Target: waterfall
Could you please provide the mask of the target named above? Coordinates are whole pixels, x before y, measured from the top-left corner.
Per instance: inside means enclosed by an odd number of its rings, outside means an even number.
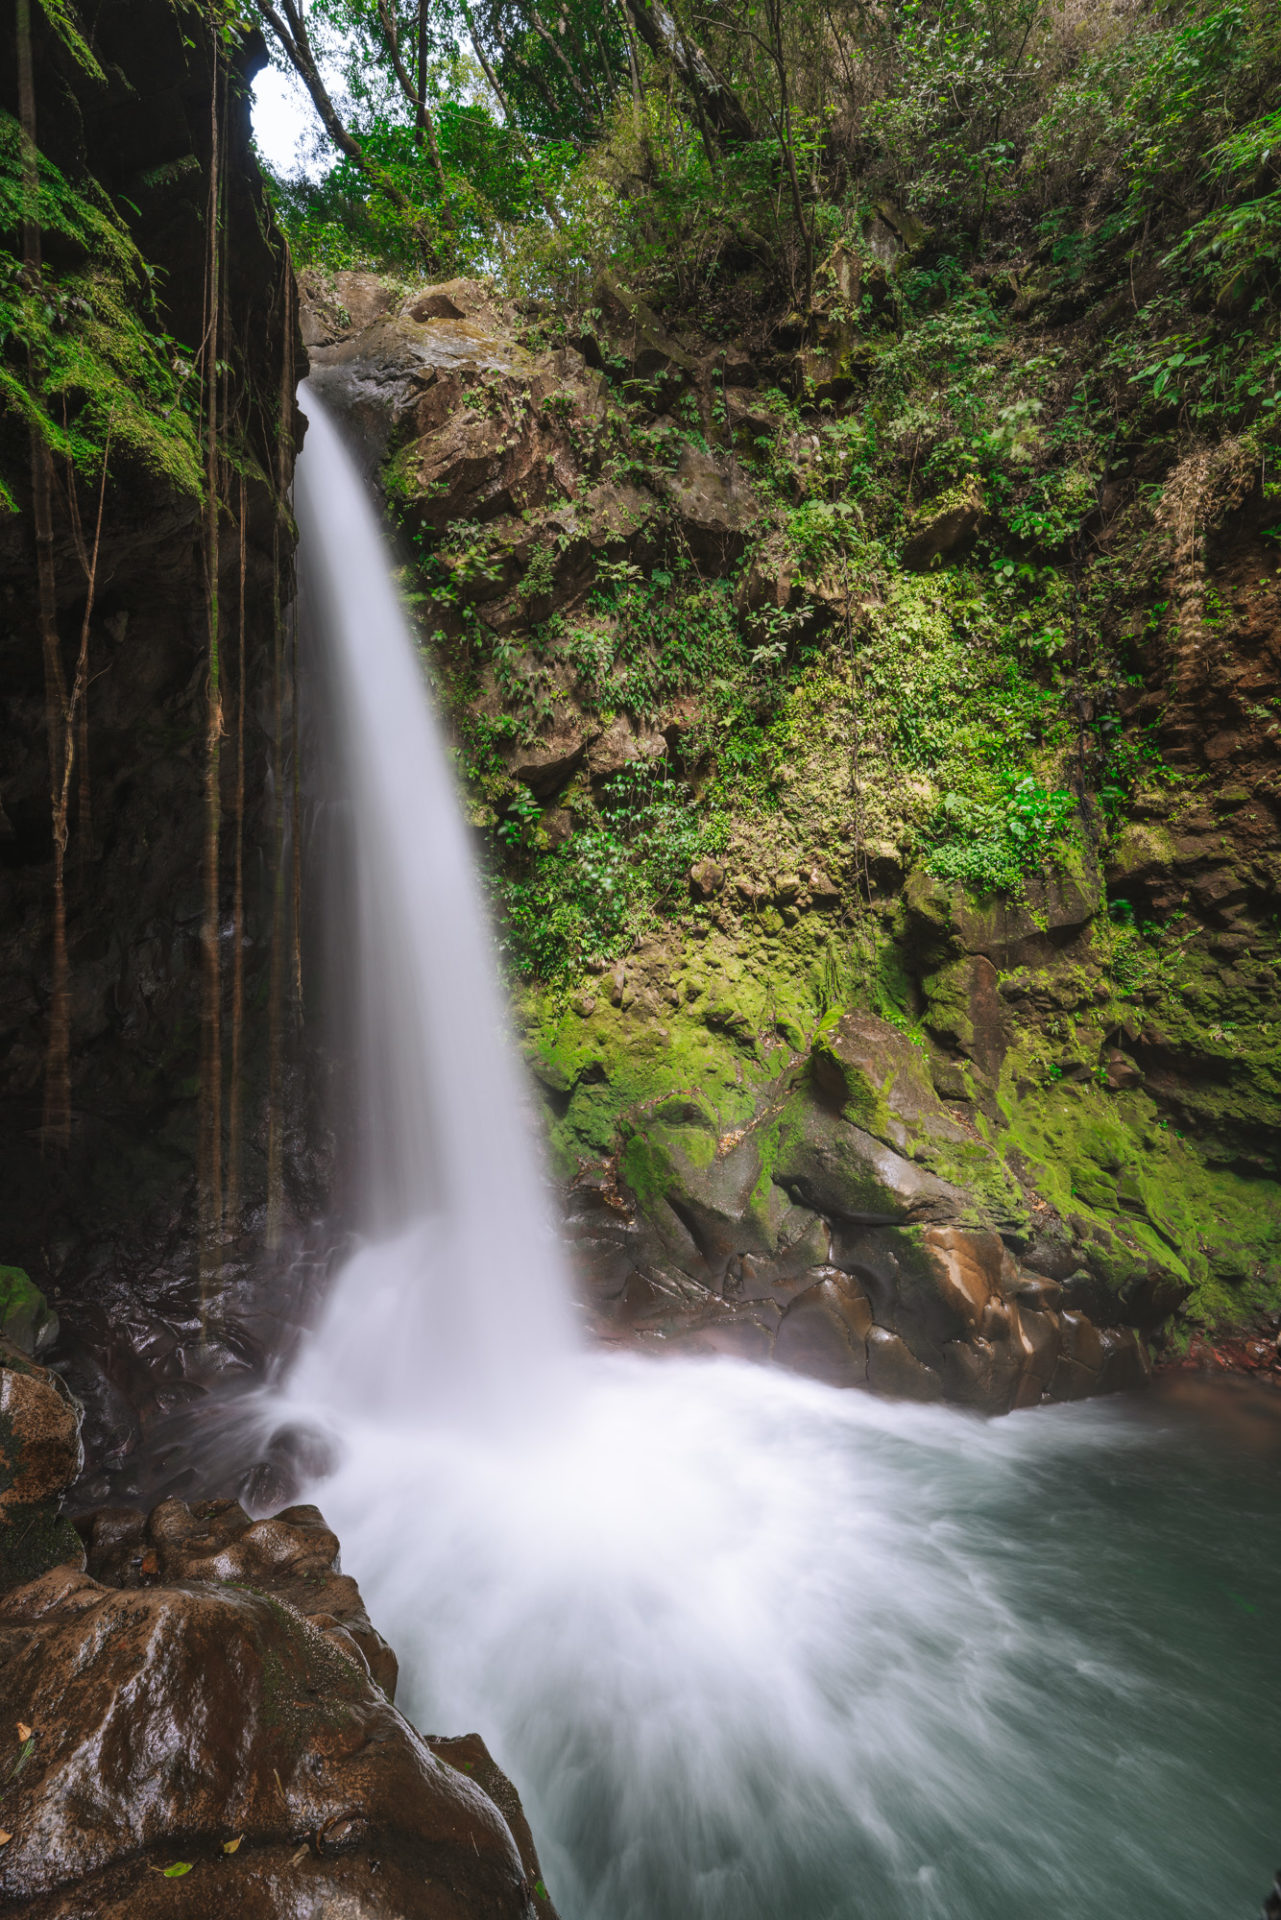
[[[305,383],[300,395],[309,423],[295,487],[305,619],[323,654],[332,711],[341,716],[339,747],[353,865],[359,1186],[365,1243],[333,1290],[321,1339],[308,1350],[313,1369],[337,1362],[320,1398],[378,1402],[389,1415],[416,1417],[425,1397],[464,1404],[488,1417],[547,1377],[574,1342],[565,1276],[547,1208],[472,854],[446,754],[372,504],[331,420]]]
[[[1159,1912],[1167,1920],[1248,1913],[1273,1869],[1269,1787],[1281,1764],[1265,1678],[1273,1665],[1265,1601],[1276,1571],[1268,1504],[1168,1417],[1100,1403],[985,1421],[949,1408],[894,1405],[731,1360],[649,1360],[579,1347],[452,773],[371,504],[322,406],[304,389],[309,426],[296,484],[304,594],[322,653],[358,903],[337,910],[336,936],[356,946],[359,1009],[346,1040],[364,1068],[354,1125],[362,1143],[362,1239],[271,1411],[281,1424],[322,1425],[335,1436],[334,1470],[314,1487],[376,1620],[401,1655],[401,1704],[418,1725],[447,1733],[478,1728],[519,1786],[563,1920],[1096,1920]]]

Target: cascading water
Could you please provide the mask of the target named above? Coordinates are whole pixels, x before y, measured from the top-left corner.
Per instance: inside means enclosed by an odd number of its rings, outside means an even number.
[[[548,1383],[573,1346],[568,1291],[540,1180],[466,830],[376,518],[332,423],[304,385],[310,427],[296,486],[306,617],[323,649],[339,731],[343,781],[352,832],[360,992],[359,1177],[367,1241],[333,1294],[324,1335],[308,1357],[336,1408],[380,1406],[389,1418],[418,1419],[425,1408],[493,1416]]]
[[[305,590],[327,648],[358,870],[367,1243],[344,1270],[274,1409],[277,1420],[321,1423],[338,1437],[338,1466],[317,1491],[377,1621],[401,1653],[403,1707],[423,1727],[481,1730],[520,1786],[564,1920],[1003,1920],[1250,1915],[1273,1868],[1269,1779],[1281,1778],[1267,1618],[1279,1582],[1269,1466],[1242,1473],[1198,1433],[1112,1404],[980,1420],[946,1409],[891,1405],[731,1361],[648,1362],[580,1349],[542,1192],[464,827],[373,511],[331,423],[304,389],[309,429],[296,489]]]

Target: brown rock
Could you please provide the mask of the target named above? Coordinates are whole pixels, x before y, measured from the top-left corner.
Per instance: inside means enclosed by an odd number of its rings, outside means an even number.
[[[367,1920],[531,1920],[536,1910],[525,1867],[504,1817],[482,1790],[434,1755],[363,1669],[290,1605],[261,1593],[201,1584],[123,1590],[104,1586],[86,1573],[62,1567],[10,1593],[0,1604],[0,1727],[30,1726],[32,1739],[0,1734],[0,1760],[8,1777],[3,1824],[12,1837],[0,1853],[0,1903],[34,1920],[227,1920],[280,1920],[351,1912]],[[190,1871],[165,1877],[177,1862]]]
[[[691,868],[689,878],[691,895],[696,900],[705,901],[715,896],[723,888],[725,880],[725,869],[722,863],[706,856]]]
[[[479,1735],[473,1733],[454,1737],[429,1736],[427,1744],[436,1756],[478,1784],[503,1815],[517,1845],[529,1884],[536,1888],[541,1882],[541,1871],[531,1831],[517,1792],[509,1777],[499,1768]],[[558,1920],[549,1898],[539,1897],[537,1910],[541,1920]]]
[[[1000,1286],[1004,1253],[1003,1245],[996,1233],[945,1226],[931,1226],[924,1230],[923,1239],[933,1257],[932,1263],[938,1276],[940,1293],[962,1326],[973,1332],[979,1327],[987,1307]]]
[[[635,376],[647,380],[658,379],[683,383],[697,378],[698,364],[666,331],[652,309],[607,271],[599,275],[595,289],[597,302]]]
[[[496,305],[483,283],[473,278],[463,277],[418,290],[405,301],[401,310],[408,318],[421,323],[433,320],[462,320],[480,316],[493,323],[497,317]]]
[[[987,1410],[1006,1411],[1014,1403],[1021,1376],[1018,1356],[1011,1351],[1008,1339],[992,1340],[978,1334],[963,1342],[951,1343],[944,1348],[942,1376],[947,1400]]]
[[[958,1048],[992,1080],[997,1079],[1008,1043],[1006,1015],[999,991],[997,969],[985,954],[969,954],[927,977],[923,984],[927,998],[926,1025],[931,1035]]]
[[[83,1460],[80,1438],[80,1411],[60,1378],[4,1343],[0,1343],[0,1522],[8,1523],[18,1510],[40,1503],[58,1502],[79,1473]]]
[[[862,1384],[867,1378],[868,1360],[867,1338],[872,1329],[872,1311],[867,1299],[850,1276],[829,1268],[817,1281],[794,1299],[782,1318],[774,1344],[774,1358],[782,1366],[837,1387]]]
[[[338,1542],[315,1507],[298,1505],[257,1523],[234,1500],[213,1500],[191,1508],[173,1498],[154,1509],[150,1517],[135,1509],[101,1508],[75,1522],[85,1544],[89,1574],[107,1584],[129,1589],[192,1580],[243,1585],[285,1600],[329,1635],[342,1650],[356,1659],[392,1700],[397,1689],[396,1655],[373,1627],[366,1614],[355,1581],[340,1573]]]
[[[867,1382],[875,1391],[888,1397],[927,1402],[940,1400],[943,1396],[943,1385],[939,1374],[916,1359],[900,1336],[880,1326],[871,1328],[868,1340]]]
[[[666,742],[661,734],[637,734],[626,716],[620,715],[593,741],[586,754],[586,763],[593,780],[607,779],[637,759],[656,760],[666,755]]]
[[[531,746],[521,748],[512,763],[511,772],[540,799],[548,799],[562,788],[582,763],[588,737],[584,729],[567,720],[558,720],[544,737]]]
[[[688,445],[683,451],[675,473],[665,480],[667,494],[682,524],[691,551],[700,563],[723,573],[742,552],[760,513],[754,497],[735,460]]]
[[[814,1042],[810,1061],[816,1090],[852,1120],[892,1146],[902,1150],[915,1135],[924,1134],[954,1143],[969,1137],[942,1104],[930,1080],[926,1057],[897,1028],[869,1013],[854,1010]]]
[[[1051,1396],[1058,1401],[1079,1399],[1098,1391],[1104,1359],[1104,1350],[1098,1329],[1084,1314],[1066,1310],[1060,1317],[1062,1349],[1050,1388]]]
[[[1118,1091],[1141,1086],[1144,1076],[1134,1061],[1120,1050],[1112,1049],[1106,1054],[1105,1073],[1106,1084],[1110,1090]]]

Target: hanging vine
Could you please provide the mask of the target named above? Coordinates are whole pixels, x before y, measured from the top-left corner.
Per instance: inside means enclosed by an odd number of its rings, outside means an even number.
[[[286,259],[282,280],[283,351],[278,405],[275,513],[273,523],[273,634],[272,705],[275,764],[274,793],[274,875],[269,988],[267,1166],[267,1246],[279,1247],[283,1224],[283,1087],[290,888],[285,877],[289,824],[295,846],[298,840],[297,820],[287,821],[287,793],[296,815],[296,791],[285,779],[285,663],[296,658],[292,644],[287,648],[285,557],[289,545],[288,486],[293,464],[292,424],[296,375],[293,347],[296,322],[292,266]]]
[[[65,1151],[73,1143],[72,956],[76,880],[93,856],[89,704],[95,612],[113,565],[107,495],[136,466],[198,503],[196,542],[204,614],[199,722],[199,1063],[196,1123],[196,1261],[203,1328],[210,1329],[227,1237],[238,1229],[245,1196],[252,1052],[246,1030],[256,921],[246,797],[255,780],[253,677],[269,673],[274,832],[267,1054],[268,1237],[278,1243],[283,1215],[283,1104],[287,1037],[301,1013],[301,755],[297,696],[297,638],[290,625],[288,488],[292,477],[296,307],[291,264],[285,253],[273,317],[285,340],[272,455],[252,452],[260,399],[249,371],[255,351],[233,314],[229,271],[231,116],[244,25],[220,0],[203,7],[203,33],[186,43],[208,68],[203,260],[199,334],[190,352],[165,332],[162,278],[145,262],[119,210],[87,169],[65,177],[37,146],[37,95],[50,31],[101,84],[108,84],[69,13],[45,9],[37,30],[34,0],[15,0],[18,119],[0,112],[0,225],[21,237],[21,263],[0,290],[0,401],[25,427],[25,473],[0,470],[0,509],[18,513],[29,488],[35,634],[41,651],[52,851],[46,1039],[40,1135],[45,1152]],[[250,546],[258,487],[274,502],[271,654],[255,667]],[[59,595],[68,602],[64,547],[78,560],[85,591],[76,608],[77,643],[59,630]]]
[[[237,529],[238,589],[237,614],[236,717],[232,932],[233,947],[231,1009],[230,1076],[228,1095],[228,1136],[225,1196],[225,1225],[234,1232],[239,1212],[242,1151],[243,1096],[244,944],[245,933],[244,846],[246,719],[246,484],[243,471],[239,477]]]
[[[222,439],[225,410],[225,379],[223,368],[225,241],[225,166],[221,130],[226,108],[227,69],[215,21],[212,33],[205,271],[200,369],[205,476],[202,546],[207,639],[204,796],[202,962],[202,1045],[198,1158],[199,1253],[202,1324],[206,1321],[212,1281],[219,1261],[223,1218],[223,1145],[220,922],[221,759],[223,720],[220,648],[220,521],[226,461]]]

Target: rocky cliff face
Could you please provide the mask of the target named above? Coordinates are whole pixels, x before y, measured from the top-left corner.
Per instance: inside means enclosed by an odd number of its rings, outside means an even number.
[[[998,890],[948,875],[923,826],[943,805],[928,755],[894,742],[901,723],[957,731],[1026,723],[992,688],[1009,669],[988,662],[967,548],[986,519],[978,493],[912,513],[895,569],[856,579],[833,558],[836,507],[812,494],[843,412],[857,419],[866,372],[841,330],[767,356],[674,334],[610,281],[576,333],[513,311],[475,281],[417,290],[345,274],[308,283],[305,321],[320,384],[346,418],[400,525],[479,828],[487,835],[508,953],[525,975],[524,1026],[594,1320],[605,1337],[751,1353],[841,1381],[998,1409],[1128,1384],[1143,1377],[1148,1343],[1276,1311],[1281,1261],[1276,1053],[1278,828],[1275,727],[1257,696],[1281,633],[1281,600],[1256,486],[1170,476],[1166,514],[1194,484],[1213,533],[1192,564],[1158,522],[1136,542],[1116,516],[1099,535],[1146,582],[1151,636],[1107,726],[1133,726],[1150,764],[1104,812],[1085,781],[1060,849]],[[1097,687],[1033,668],[1031,700],[1064,702],[1069,741]],[[813,361],[826,353],[841,374],[810,434],[784,389],[816,395]],[[1207,598],[1222,610],[1207,642],[1195,610]]]
[[[315,1133],[303,1144],[295,1026],[290,859],[294,748],[289,642],[272,615],[288,588],[290,533],[279,490],[288,482],[293,378],[299,359],[291,271],[263,193],[249,141],[247,82],[263,53],[248,43],[216,72],[207,25],[157,0],[98,8],[91,38],[101,77],[80,65],[37,8],[33,52],[38,145],[67,188],[126,217],[159,303],[135,283],[125,312],[181,373],[201,345],[213,122],[216,118],[224,186],[221,414],[238,470],[224,474],[217,575],[223,703],[219,928],[225,1232],[202,1284],[195,1229],[198,1140],[209,1113],[200,953],[207,829],[208,593],[198,481],[186,486],[113,437],[88,650],[89,677],[71,805],[66,887],[71,1005],[71,1134],[68,1148],[41,1132],[52,986],[53,857],[49,765],[26,435],[16,414],[6,418],[2,452],[19,510],[0,523],[0,1154],[6,1167],[2,1257],[26,1267],[60,1308],[66,1333],[59,1360],[85,1403],[94,1464],[119,1465],[138,1441],[139,1421],[192,1393],[200,1373],[246,1367],[275,1336],[263,1326],[263,1241],[285,1242],[317,1208]],[[73,535],[67,473],[56,460],[53,563],[64,674],[73,679],[88,583]],[[55,232],[44,248],[74,335],[82,257]],[[15,11],[0,7],[0,107],[16,115]],[[73,489],[90,532],[96,507],[91,484]],[[93,405],[94,393],[72,386],[63,405]],[[244,901],[236,956],[237,867]],[[267,1109],[270,1079],[276,1080],[274,1133]]]

